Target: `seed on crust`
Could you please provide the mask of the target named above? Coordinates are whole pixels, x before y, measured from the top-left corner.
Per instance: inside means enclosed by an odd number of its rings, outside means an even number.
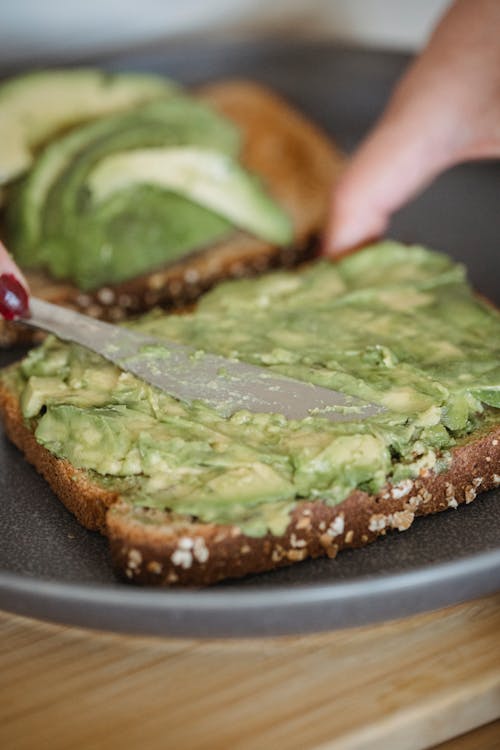
[[[192,565],[193,560],[193,556],[190,550],[177,548],[171,557],[172,563],[176,566],[181,567],[184,569],[189,569]]]
[[[113,304],[115,300],[115,292],[111,288],[107,287],[102,287],[97,293],[97,298],[99,302],[107,306],[109,306]]]
[[[193,549],[193,554],[195,558],[199,563],[203,564],[208,560],[209,556],[209,550],[207,546],[203,537],[198,537],[194,540]]]
[[[465,503],[468,504],[472,502],[475,498],[477,494],[476,488],[471,484],[471,485],[466,486],[464,495],[465,497]]]
[[[345,525],[344,518],[344,514],[340,513],[332,522],[329,526],[326,533],[332,537],[336,537],[341,535],[344,531]]]
[[[142,555],[140,551],[134,548],[129,550],[128,555],[127,565],[130,569],[134,570],[140,567],[142,560]]]
[[[273,550],[271,556],[272,561],[276,563],[281,561],[285,555],[285,551],[281,545],[276,545],[276,546]]]
[[[414,484],[412,480],[406,479],[393,486],[391,490],[390,494],[393,499],[399,499],[409,494]]]
[[[91,304],[92,300],[90,296],[85,294],[79,294],[76,298],[76,302],[79,307],[84,309],[88,307]]]
[[[292,549],[287,551],[286,555],[289,560],[295,562],[304,560],[308,555],[307,549]]]
[[[311,519],[311,518],[307,516],[306,517],[302,516],[297,522],[296,527],[297,530],[310,529],[312,524]]]
[[[162,289],[165,283],[165,277],[163,273],[157,273],[151,275],[148,280],[148,285],[149,289],[154,290],[158,290]]]
[[[391,517],[391,527],[396,529],[400,531],[405,531],[410,527],[413,522],[415,515],[412,511],[408,510],[403,510],[394,512]]]
[[[153,574],[157,575],[161,574],[163,568],[162,564],[157,561],[150,561],[146,566],[148,571]]]
[[[373,514],[370,519],[369,525],[368,527],[370,531],[375,532],[382,531],[386,529],[387,523],[387,518],[382,514]]]
[[[292,547],[294,549],[306,547],[308,542],[304,539],[300,538],[298,538],[293,532],[290,537],[290,543]]]
[[[198,270],[191,268],[192,269],[187,269],[184,275],[184,277],[185,281],[189,284],[194,284],[198,282],[200,278],[200,274]]]

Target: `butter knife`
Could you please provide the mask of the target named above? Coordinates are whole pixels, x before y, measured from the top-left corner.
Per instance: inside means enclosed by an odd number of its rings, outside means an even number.
[[[197,350],[179,343],[144,335],[127,328],[110,324],[30,296],[30,317],[19,318],[23,324],[52,333],[62,340],[76,343],[99,354],[119,367],[184,402],[202,401],[226,418],[241,409],[257,413],[279,413],[290,419],[302,419],[312,415],[338,422],[365,419],[385,411],[384,407],[361,400],[337,391],[279,375],[269,369]]]

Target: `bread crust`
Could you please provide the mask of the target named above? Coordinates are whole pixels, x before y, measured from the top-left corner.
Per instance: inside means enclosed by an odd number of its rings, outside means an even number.
[[[324,224],[331,188],[343,165],[343,156],[328,137],[281,98],[262,85],[243,80],[235,80],[210,84],[197,90],[198,97],[236,123],[241,130],[243,138],[242,162],[251,171],[259,175],[271,193],[290,215],[294,229],[294,240],[288,248],[273,245],[245,233],[236,231],[222,241],[193,253],[174,263],[123,283],[103,287],[90,292],[83,292],[70,283],[56,281],[45,273],[29,271],[25,274],[33,295],[99,318],[116,322],[158,306],[168,309],[186,306],[222,279],[254,275],[276,266],[289,267],[312,257],[315,240]],[[0,348],[34,341],[32,329],[0,321]]]
[[[105,490],[93,483],[90,474],[54,456],[36,441],[29,423],[24,422],[16,395],[0,382],[0,414],[3,418],[7,435],[45,478],[57,496],[85,527],[108,535],[113,563],[120,576],[135,583],[151,585],[205,585],[285,566],[309,558],[324,556],[334,558],[341,549],[362,547],[392,529],[407,530],[416,516],[431,514],[472,502],[479,493],[500,486],[500,423],[472,437],[452,450],[452,459],[448,468],[439,474],[426,470],[417,478],[386,486],[374,496],[357,489],[338,505],[331,507],[319,500],[299,502],[292,512],[286,532],[280,536],[248,537],[236,526],[203,523],[175,517],[164,511],[131,507],[115,492]]]

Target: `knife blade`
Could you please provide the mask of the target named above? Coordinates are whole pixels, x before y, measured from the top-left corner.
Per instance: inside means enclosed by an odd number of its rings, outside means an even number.
[[[364,419],[385,411],[384,407],[370,403],[334,390],[280,375],[269,369],[195,349],[191,347],[161,338],[147,336],[127,328],[110,324],[36,298],[30,297],[30,316],[18,319],[24,324],[52,333],[62,340],[76,343],[98,354],[119,367],[184,402],[202,401],[216,410],[222,416],[227,417],[240,410],[247,410],[257,413],[279,413],[290,419],[300,419],[310,416],[318,416],[334,421],[350,421]]]

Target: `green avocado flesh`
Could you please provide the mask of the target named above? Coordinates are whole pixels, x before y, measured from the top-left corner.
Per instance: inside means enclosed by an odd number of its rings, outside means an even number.
[[[203,104],[179,93],[133,110],[97,120],[73,129],[56,139],[43,150],[26,177],[11,193],[7,208],[8,241],[17,261],[24,268],[45,268],[55,279],[68,279],[84,290],[121,282],[173,261],[194,250],[219,240],[230,232],[232,225],[227,219],[182,195],[146,183],[136,184],[130,189],[114,193],[96,205],[92,200],[87,182],[89,174],[103,159],[138,148],[184,146],[192,144],[222,154],[228,159],[236,158],[240,147],[240,136],[235,126]]]
[[[280,534],[286,528],[291,510],[300,498],[321,499],[330,506],[339,503],[356,487],[374,493],[388,481],[397,483],[426,469],[441,471],[449,464],[451,448],[471,432],[500,417],[498,396],[500,389],[500,316],[470,292],[463,268],[445,256],[419,247],[384,241],[334,264],[321,260],[297,272],[273,272],[258,279],[226,282],[203,298],[193,313],[180,316],[152,313],[134,324],[138,330],[269,368],[280,373],[384,404],[388,410],[368,420],[336,423],[315,416],[291,422],[282,416],[241,411],[224,419],[201,402],[184,405],[75,345],[62,344],[51,337],[20,364],[2,375],[19,390],[24,417],[30,421],[38,441],[52,453],[90,471],[95,482],[118,489],[131,505],[165,510],[211,522],[236,524],[249,535]]]
[[[162,76],[129,73],[125,74],[112,74],[94,69],[40,71],[19,76],[2,84],[0,88],[0,184],[7,183],[21,174],[30,167],[37,148],[57,133],[80,122],[136,106],[166,96],[175,90],[176,86]]]
[[[248,174],[236,161],[226,154],[196,146],[138,149],[127,152],[115,154],[103,160],[89,176],[88,183],[92,201],[100,203],[121,190],[133,190],[137,185],[147,184],[171,191],[188,198],[232,222],[236,226],[275,244],[285,244],[292,239],[291,223],[287,215],[265,192],[256,178]]]

